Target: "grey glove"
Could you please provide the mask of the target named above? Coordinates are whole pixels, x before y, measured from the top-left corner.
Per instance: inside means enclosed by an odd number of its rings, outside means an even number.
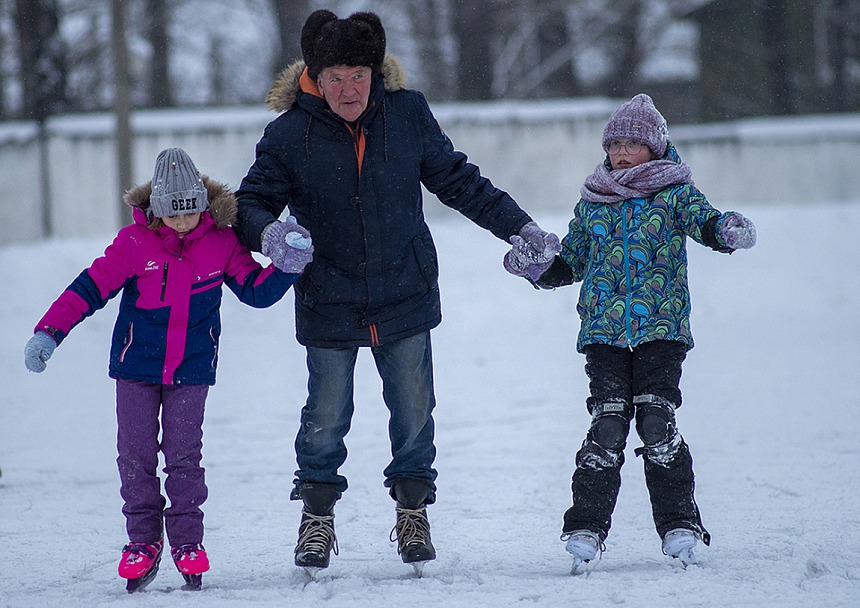
[[[503,262],[504,268],[509,272],[517,276],[527,276],[533,281],[538,279],[552,264],[555,257],[562,249],[557,235],[543,231],[535,222],[530,222],[521,228],[519,234],[511,237],[512,249],[505,256]]]
[[[718,222],[718,234],[724,245],[732,249],[747,249],[751,248],[755,245],[757,236],[755,226],[750,220],[739,213],[735,212],[729,212]]]
[[[53,337],[46,332],[39,330],[28,341],[25,347],[24,353],[25,357],[24,361],[26,368],[32,372],[40,373],[46,369],[46,363],[52,355],[57,345]]]
[[[271,259],[274,265],[283,272],[294,274],[300,274],[305,266],[312,261],[314,248],[310,234],[305,228],[298,224],[293,216],[289,216],[285,221],[276,221],[268,225],[262,232],[262,253]]]

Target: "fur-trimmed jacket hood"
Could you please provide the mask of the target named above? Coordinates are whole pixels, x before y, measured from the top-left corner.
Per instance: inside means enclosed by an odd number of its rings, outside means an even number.
[[[292,108],[302,90],[302,75],[310,81],[305,72],[307,67],[303,60],[298,60],[280,72],[266,97],[266,105],[268,109],[277,112],[283,112]],[[383,84],[386,92],[394,92],[406,88],[406,82],[405,73],[399,60],[394,55],[386,55],[383,62],[382,71]]]
[[[208,211],[218,229],[225,229],[235,224],[238,209],[236,197],[230,189],[223,183],[213,180],[207,176],[202,176],[202,180],[207,192],[209,203]],[[134,209],[143,213],[143,224],[148,223],[152,182],[150,181],[134,187],[125,193],[123,201]]]

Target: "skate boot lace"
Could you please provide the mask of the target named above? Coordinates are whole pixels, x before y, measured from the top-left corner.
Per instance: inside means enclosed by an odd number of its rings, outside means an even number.
[[[125,545],[122,549],[122,553],[128,555],[124,557],[126,563],[131,564],[139,562],[146,558],[154,560],[160,547],[159,544],[148,544],[133,542]]]
[[[422,545],[427,544],[430,535],[429,522],[427,517],[425,508],[415,509],[409,509],[401,507],[396,507],[397,518],[396,523],[390,534],[390,542],[398,542],[398,555],[405,548],[411,545]]]
[[[313,551],[314,552],[326,553],[330,547],[335,555],[338,555],[338,544],[334,529],[334,515],[320,516],[304,511],[299,530],[299,537],[296,548],[296,553]]]

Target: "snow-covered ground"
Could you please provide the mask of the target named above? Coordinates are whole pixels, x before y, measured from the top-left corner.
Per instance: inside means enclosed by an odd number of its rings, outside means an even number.
[[[453,213],[434,214],[433,227],[442,263],[443,324],[433,332],[437,391],[438,501],[429,511],[438,558],[419,580],[401,563],[388,537],[395,513],[380,476],[388,460],[385,411],[370,353],[360,355],[356,386],[357,408],[344,470],[352,485],[336,508],[340,553],[318,581],[310,583],[291,565],[300,505],[288,499],[294,467],[292,444],[305,394],[304,350],[294,340],[292,293],[274,308],[259,311],[243,307],[226,291],[219,377],[207,404],[204,457],[211,497],[206,504],[206,545],[213,563],[201,593],[181,591],[181,577],[167,561],[146,593],[128,597],[115,568],[125,537],[115,466],[113,382],[106,376],[107,350],[117,302],[76,328],[40,376],[25,371],[22,351],[36,321],[65,286],[100,253],[113,236],[0,247],[0,279],[5,325],[0,347],[0,385],[5,386],[0,427],[0,597],[1,606],[171,606],[432,606],[436,607],[587,606],[839,608],[860,605],[860,375],[858,369],[860,274],[856,250],[860,204],[822,202],[782,207],[712,201],[723,209],[737,208],[758,223],[759,246],[727,257],[689,243],[695,347],[685,365],[679,425],[694,454],[699,504],[714,543],[698,551],[702,566],[685,571],[663,555],[650,516],[635,434],[631,438],[623,485],[606,551],[589,576],[569,576],[569,559],[558,537],[576,451],[588,425],[583,357],[575,352],[577,286],[541,293],[501,269],[505,245]],[[543,227],[563,233],[567,216],[537,216]]]

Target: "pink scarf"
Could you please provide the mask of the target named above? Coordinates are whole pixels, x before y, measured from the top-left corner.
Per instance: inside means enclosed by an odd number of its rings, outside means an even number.
[[[586,180],[580,191],[581,197],[587,201],[611,203],[632,198],[645,198],[673,184],[693,184],[691,168],[685,163],[662,159],[650,161],[627,169],[610,170],[604,163],[599,164],[591,175]]]

